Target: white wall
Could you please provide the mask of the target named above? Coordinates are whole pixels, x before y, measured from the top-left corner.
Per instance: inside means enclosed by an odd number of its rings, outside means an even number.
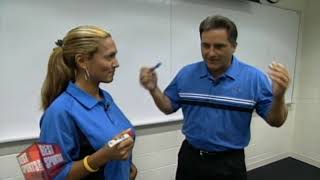
[[[320,25],[319,23],[320,15],[317,11],[320,7],[320,1],[316,0],[281,0],[277,6],[301,11],[303,15],[298,47],[296,75],[294,79],[296,85],[294,91],[294,100],[295,104],[291,105],[289,112],[289,116],[285,125],[279,129],[269,127],[258,117],[253,117],[252,130],[252,139],[250,144],[246,151],[248,169],[252,169],[290,155],[315,165],[320,164],[320,144],[319,142],[320,132],[316,130],[320,127],[320,122],[317,117],[320,117],[320,84],[316,77],[320,76],[320,71],[316,68],[320,67],[320,51],[318,50],[320,46],[319,37],[317,32],[320,32]],[[134,151],[134,160],[139,170],[139,180],[170,180],[174,179],[178,150],[183,137],[180,132],[181,122],[177,122],[167,124],[139,127],[137,133],[137,139]],[[0,144],[0,179],[22,179],[20,171],[15,158],[16,154],[30,144],[33,140],[26,141]]]
[[[320,73],[319,69],[320,65],[320,53],[319,49],[320,45],[320,38],[319,34],[320,30],[320,11],[319,13],[320,4],[320,0],[307,0],[304,13],[305,19],[303,27],[303,35],[302,56],[296,73],[298,76],[295,97],[296,107],[293,149],[294,155],[297,158],[314,165],[320,167],[320,142],[319,144],[320,132],[319,130],[320,126],[320,83],[319,79]]]

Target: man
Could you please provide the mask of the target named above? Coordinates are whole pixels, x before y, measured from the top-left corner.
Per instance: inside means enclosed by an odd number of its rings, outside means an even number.
[[[182,132],[185,136],[178,157],[178,165],[176,175],[176,180],[202,180],[223,179],[242,180],[247,178],[246,171],[244,149],[248,144],[250,139],[250,123],[254,109],[270,126],[279,127],[285,122],[287,115],[287,108],[285,102],[285,93],[290,81],[289,73],[285,67],[278,63],[271,63],[268,73],[272,81],[272,85],[266,75],[257,69],[238,60],[233,54],[237,46],[237,29],[235,25],[230,19],[219,15],[208,17],[202,21],[199,28],[201,41],[201,49],[203,60],[183,67],[163,93],[157,85],[157,77],[152,68],[142,68],[140,74],[140,81],[143,87],[149,91],[159,109],[166,114],[172,113],[182,108],[184,118]]]

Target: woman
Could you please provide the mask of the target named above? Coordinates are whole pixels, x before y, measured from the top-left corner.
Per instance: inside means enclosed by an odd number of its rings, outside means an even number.
[[[135,179],[137,171],[131,160],[131,154],[134,143],[134,139],[131,137],[111,148],[106,144],[110,140],[121,136],[129,131],[134,131],[132,125],[117,106],[109,93],[99,88],[100,82],[107,83],[111,83],[116,69],[119,65],[116,57],[117,51],[115,43],[109,33],[102,29],[94,26],[79,26],[69,31],[63,40],[58,40],[49,60],[46,78],[43,84],[41,101],[44,112],[40,124],[41,128],[40,141],[44,143],[57,143],[62,149],[64,158],[67,162],[63,169],[54,179],[97,179],[122,180]]]

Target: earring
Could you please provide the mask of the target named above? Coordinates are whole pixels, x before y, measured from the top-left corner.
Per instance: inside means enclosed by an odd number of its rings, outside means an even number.
[[[90,77],[90,75],[86,67],[85,70],[85,79],[87,82]]]

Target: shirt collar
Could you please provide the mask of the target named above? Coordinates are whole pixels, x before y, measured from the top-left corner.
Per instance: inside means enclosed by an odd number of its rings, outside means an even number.
[[[239,63],[238,59],[234,56],[232,56],[232,62],[230,66],[224,74],[224,75],[233,79],[236,79],[239,71]],[[210,77],[211,75],[209,71],[205,62],[204,61],[201,63],[199,77],[201,78],[206,77]]]
[[[206,63],[203,61],[200,63],[200,71],[199,76],[200,78],[209,77],[210,75],[210,74],[207,67]]]
[[[232,79],[236,79],[238,76],[239,70],[240,72],[239,66],[239,62],[238,60],[234,55],[232,59],[232,63],[231,65],[225,73],[225,75],[232,78]]]
[[[80,103],[87,108],[90,109],[96,105],[99,101],[94,97],[86,92],[80,88],[75,84],[71,82],[70,81],[66,90],[66,92],[74,98]]]

